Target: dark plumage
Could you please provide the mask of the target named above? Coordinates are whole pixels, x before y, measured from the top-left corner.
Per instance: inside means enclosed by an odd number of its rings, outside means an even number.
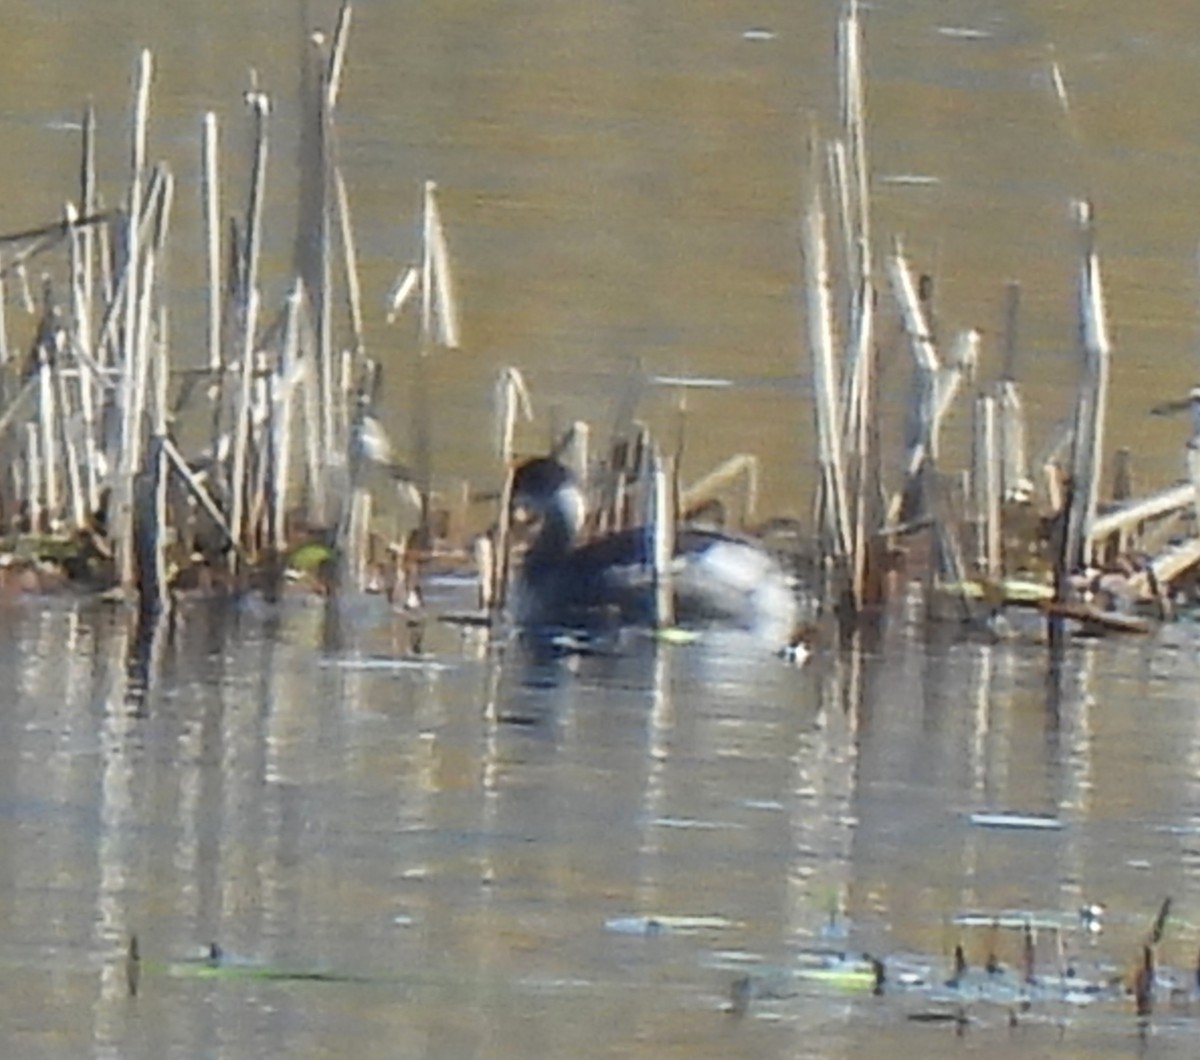
[[[518,467],[513,480],[513,505],[538,515],[541,525],[525,556],[517,588],[518,621],[529,627],[561,626],[590,627],[614,623],[639,624],[651,621],[653,593],[649,535],[643,527],[612,533],[578,545],[585,512],[584,500],[569,469],[552,458],[535,458]],[[689,626],[715,625],[748,630],[779,644],[786,643],[796,624],[796,600],[784,571],[762,545],[751,539],[715,531],[683,528],[677,532],[671,572],[677,622]]]

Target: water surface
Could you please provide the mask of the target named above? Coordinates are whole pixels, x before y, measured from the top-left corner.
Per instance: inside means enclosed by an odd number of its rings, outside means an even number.
[[[540,665],[435,624],[424,637],[431,659],[409,666],[407,622],[369,601],[350,617],[343,649],[327,651],[320,604],[191,610],[140,666],[129,666],[130,630],[105,609],[40,599],[3,604],[0,695],[0,1040],[19,1057],[388,1057],[961,1055],[1192,1055],[1195,1017],[1161,1012],[1145,1042],[1122,1005],[1009,1029],[1002,1014],[983,1011],[966,1037],[904,1019],[912,1000],[809,988],[734,1019],[722,1010],[745,968],[788,966],[802,947],[835,942],[888,955],[908,950],[949,968],[953,914],[967,908],[1110,906],[1097,953],[1127,963],[1165,893],[1177,901],[1162,959],[1189,966],[1197,946],[1196,630],[1186,622],[1133,642],[1076,645],[1053,683],[1040,646],[929,642],[895,622],[882,642],[793,669],[738,642],[668,647],[633,640],[619,656]],[[420,183],[436,178],[460,276],[465,349],[436,359],[433,392],[438,482],[495,486],[487,403],[496,369],[520,364],[533,382],[538,418],[519,438],[530,452],[544,445],[551,423],[585,415],[603,429],[632,359],[654,372],[750,379],[756,384],[688,394],[685,478],[740,450],[764,460],[764,510],[809,517],[796,237],[810,121],[829,127],[833,5],[535,2],[372,3],[357,5],[339,124],[367,294],[370,349],[386,364],[388,426],[404,437],[409,396],[402,372],[412,333],[383,324],[383,292],[416,251]],[[1036,446],[1068,408],[1073,384],[1069,200],[1094,198],[1116,342],[1111,444],[1136,444],[1141,478],[1156,485],[1179,475],[1184,427],[1144,413],[1193,383],[1198,70],[1191,3],[891,1],[866,11],[878,236],[902,236],[917,266],[938,277],[938,333],[983,328],[986,379],[996,372],[1002,286],[1015,277],[1025,287],[1021,366]],[[129,81],[138,46],[155,49],[152,155],[170,160],[179,178],[172,275],[180,291],[173,328],[179,364],[201,361],[196,164],[201,113],[219,113],[231,211],[245,197],[246,125],[240,94],[252,68],[274,98],[267,300],[287,289],[298,22],[292,3],[12,3],[7,5],[0,181],[8,230],[53,217],[75,192],[76,121],[88,96],[100,112],[102,181],[110,197],[123,183]],[[202,977],[183,962],[216,941],[246,967],[295,971],[293,978]],[[1055,814],[1066,826],[1052,835],[975,828],[966,816],[977,809]],[[907,356],[885,323],[885,392],[901,394]],[[658,428],[676,426],[678,395],[660,389],[639,410]],[[128,998],[123,951],[135,931],[145,956],[140,996]],[[1050,56],[1059,60],[1071,95],[1068,120],[1050,91]],[[10,305],[12,342],[27,343],[34,322]]]

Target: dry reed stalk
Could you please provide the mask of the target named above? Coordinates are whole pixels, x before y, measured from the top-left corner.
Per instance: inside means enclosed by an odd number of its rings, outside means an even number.
[[[163,442],[162,451],[176,473],[200,506],[222,532],[227,543],[235,550],[241,547],[234,535],[224,513],[199,478],[192,470],[186,459],[168,437]]]
[[[42,463],[40,451],[38,426],[34,423],[27,423],[26,428],[26,461],[27,477],[26,508],[29,533],[40,533],[43,528],[42,483]]]
[[[110,515],[110,529],[114,544],[118,585],[124,589],[132,588],[135,578],[132,534],[133,528],[134,478],[141,454],[141,417],[144,406],[144,358],[141,346],[142,293],[139,286],[141,280],[143,203],[147,194],[145,172],[150,85],[153,68],[150,50],[143,50],[139,56],[135,79],[130,161],[130,184],[123,277],[126,281],[121,304],[122,332],[120,409],[121,413],[120,447],[115,460],[117,471],[112,488],[112,511]]]
[[[997,434],[996,400],[991,395],[980,395],[976,398],[973,443],[972,480],[976,529],[976,567],[986,577],[995,581],[1002,576],[1000,509],[1001,493],[1000,489],[1001,465]]]
[[[735,454],[682,491],[679,501],[679,511],[685,518],[714,499],[734,482],[742,483],[743,505],[743,522],[753,519],[756,510],[759,485],[760,465],[758,458],[751,454]]]
[[[808,338],[813,371],[818,460],[821,474],[822,552],[836,569],[842,569],[850,552],[848,505],[838,415],[838,389],[832,329],[824,211],[818,182],[814,171],[810,200],[802,230],[802,242],[808,310]],[[838,586],[836,592],[840,596],[843,587]]]
[[[393,324],[413,294],[419,288],[421,277],[421,272],[416,266],[410,266],[400,273],[387,298],[387,313],[386,320],[387,324]]]
[[[477,582],[477,601],[479,610],[486,614],[494,609],[494,593],[496,588],[495,569],[495,542],[491,533],[482,533],[474,539],[472,550]]]
[[[437,184],[428,180],[425,185],[425,230],[426,248],[424,274],[431,289],[423,301],[423,326],[429,327],[428,315],[436,302],[437,340],[443,347],[455,349],[461,346],[459,312],[449,251],[437,197]],[[430,329],[427,334],[434,334]]]
[[[96,511],[99,506],[99,481],[95,435],[95,404],[99,388],[93,372],[86,362],[91,360],[92,346],[93,285],[92,240],[91,226],[78,226],[78,216],[72,204],[67,203],[67,218],[71,226],[70,257],[72,324],[69,340],[73,347],[77,369],[75,376],[81,426],[77,446],[72,445],[72,458],[75,462],[75,473],[80,474],[80,486],[86,511]],[[65,410],[71,406],[70,389],[63,380],[60,371],[60,402]]]
[[[71,394],[64,371],[56,360],[53,370],[57,402],[60,410],[59,425],[60,433],[59,442],[65,457],[65,466],[70,507],[70,524],[75,529],[85,529],[89,520],[89,513],[95,509],[90,507],[85,478],[81,466],[80,445],[88,436],[90,424],[82,420],[80,430],[73,431],[70,425],[75,420]],[[83,382],[81,375],[77,373],[78,381]]]
[[[93,225],[76,225],[78,242],[80,302],[75,324],[80,343],[90,353],[95,351],[92,342],[95,305],[95,263],[96,241]],[[98,215],[95,148],[96,140],[96,118],[95,109],[90,100],[85,107],[81,125],[80,192],[79,203],[84,219]]]
[[[211,111],[204,114],[201,147],[201,205],[204,229],[207,288],[207,333],[208,367],[215,379],[219,378],[224,366],[222,346],[222,312],[223,306],[221,228],[220,211],[221,192],[219,158],[219,130],[216,115]]]
[[[349,0],[343,0],[335,27],[329,55],[325,83],[325,91],[328,109],[332,113],[336,107],[345,62],[345,58],[352,13],[352,6]]]
[[[515,466],[511,463],[504,468],[505,475],[501,490],[495,537],[495,545],[492,568],[493,578],[489,591],[485,594],[491,609],[496,613],[506,605],[511,564],[511,519]]]
[[[0,368],[8,366],[11,360],[11,353],[8,338],[7,303],[7,292],[8,286],[4,277],[0,274]]]
[[[647,524],[649,536],[650,569],[653,588],[653,624],[656,629],[671,628],[675,622],[672,564],[675,548],[675,523],[673,473],[670,459],[662,457],[656,445],[651,445],[646,464],[647,478]]]
[[[282,343],[272,396],[273,412],[271,417],[270,452],[271,474],[269,480],[271,541],[276,551],[281,553],[287,548],[286,531],[286,519],[290,473],[293,394],[295,385],[300,373],[299,361],[300,345],[300,315],[303,297],[301,281],[297,280],[287,302]]]
[[[262,220],[269,141],[268,132],[269,100],[265,94],[256,91],[249,94],[248,101],[253,110],[254,144],[249,197],[247,208],[242,299],[241,357],[230,480],[230,525],[240,542],[245,542],[247,501],[246,493],[248,455],[252,417],[252,384],[254,376],[256,335],[260,301],[258,276],[262,231]],[[239,554],[235,549],[229,553],[231,568],[236,571]]]
[[[1098,258],[1095,249],[1094,217],[1090,203],[1077,203],[1076,217],[1081,243],[1080,267],[1077,290],[1079,352],[1082,360],[1082,375],[1076,404],[1074,442],[1072,456],[1072,493],[1067,517],[1066,560],[1072,567],[1080,567],[1090,561],[1086,546],[1097,511],[1102,475],[1102,463],[1111,348],[1109,340]]]
[[[353,354],[355,358],[361,357],[365,351],[361,286],[359,276],[357,255],[347,189],[340,167],[334,166],[334,175],[339,236],[343,251],[343,264],[346,287],[347,307],[353,340]]]
[[[520,370],[512,365],[500,370],[494,389],[495,401],[495,440],[496,454],[502,468],[507,468],[513,460],[515,433],[518,421],[531,422],[533,418],[532,402],[528,387]]]
[[[320,447],[321,429],[319,368],[317,364],[316,341],[305,307],[304,291],[302,287],[298,318],[301,355],[298,362],[298,381],[303,387],[301,410],[303,416],[306,481],[307,520],[310,525],[317,525],[323,522],[329,500],[326,487],[324,458]]]

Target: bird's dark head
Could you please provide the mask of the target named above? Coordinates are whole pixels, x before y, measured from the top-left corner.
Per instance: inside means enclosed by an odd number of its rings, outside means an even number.
[[[572,534],[576,533],[582,528],[585,512],[584,498],[570,469],[557,460],[547,457],[539,457],[525,461],[516,468],[513,475],[511,508],[515,515],[523,514],[542,519],[552,515],[564,521]]]

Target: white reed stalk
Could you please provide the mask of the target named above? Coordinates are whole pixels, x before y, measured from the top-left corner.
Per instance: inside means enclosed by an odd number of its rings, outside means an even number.
[[[38,425],[30,422],[26,427],[27,494],[26,501],[29,529],[30,533],[40,533],[43,528],[42,483],[42,464],[40,452]]]
[[[433,289],[433,294],[436,299],[437,331],[438,341],[446,348],[457,349],[461,344],[458,306],[455,291],[455,285],[448,247],[436,195],[437,187],[433,181],[426,181],[426,230],[428,266],[426,276]],[[429,311],[428,294],[426,294],[425,313]]]
[[[75,322],[80,344],[91,354],[96,352],[92,342],[95,306],[95,255],[96,241],[93,224],[85,224],[79,228],[77,252],[80,259],[78,265],[80,293],[79,311]],[[96,137],[96,116],[93,104],[89,101],[83,110],[80,176],[80,208],[84,218],[92,218],[97,212],[95,143]],[[87,399],[90,406],[93,394]]]
[[[393,324],[413,294],[419,289],[421,278],[421,270],[416,267],[409,267],[397,277],[387,299],[387,313],[386,320],[388,324]]]
[[[977,565],[982,574],[993,580],[1002,577],[1000,505],[1001,500],[1000,479],[1000,456],[997,435],[996,401],[991,395],[979,395],[975,403],[973,481],[974,507],[977,526],[976,541]]]
[[[95,397],[97,389],[92,372],[84,366],[80,353],[89,360],[92,352],[92,310],[91,225],[77,225],[78,216],[73,205],[68,202],[65,211],[70,233],[70,262],[73,329],[71,339],[79,368],[76,377],[80,408],[81,430],[71,434],[68,471],[71,475],[70,461],[75,461],[75,471],[81,474],[80,487],[83,492],[82,501],[89,512],[99,508],[99,481],[95,440]],[[70,402],[70,392],[59,370],[59,393],[65,419]]]
[[[208,309],[207,324],[208,368],[215,375],[222,370],[224,363],[222,348],[222,321],[223,299],[222,270],[222,224],[220,216],[221,187],[219,161],[219,129],[216,115],[211,111],[204,114],[201,150],[201,202],[204,227]]]
[[[340,90],[341,78],[344,68],[346,51],[352,11],[350,0],[343,0],[333,35],[326,75],[326,104],[330,114],[335,110]]]
[[[223,533],[226,541],[232,548],[237,549],[241,547],[232,532],[225,515],[199,479],[191,469],[186,460],[169,438],[163,438],[162,451],[197,502]]]
[[[117,475],[113,485],[111,527],[116,550],[118,584],[127,590],[135,580],[132,534],[134,477],[141,458],[141,414],[144,407],[144,359],[139,345],[143,332],[139,326],[142,295],[139,286],[142,255],[142,223],[145,188],[146,147],[152,59],[149,49],[140,52],[136,74],[130,158],[130,184],[124,276],[126,282],[123,301],[124,347],[122,359],[121,428]]]
[[[355,357],[362,356],[364,349],[362,299],[355,240],[353,230],[348,193],[341,169],[335,166],[333,172],[339,233],[343,252],[343,261],[348,309],[353,339],[353,353]]]
[[[83,529],[88,524],[88,513],[96,509],[89,507],[84,474],[81,469],[80,448],[89,427],[83,417],[76,419],[72,406],[71,395],[64,373],[57,360],[52,368],[59,411],[59,439],[65,458],[71,525],[74,529]],[[80,371],[81,393],[88,388],[87,382]]]
[[[1100,491],[1109,370],[1110,348],[1098,258],[1095,249],[1094,221],[1090,203],[1077,203],[1076,219],[1081,240],[1081,256],[1077,290],[1078,306],[1078,341],[1083,368],[1076,409],[1072,469],[1072,486],[1067,525],[1066,559],[1069,565],[1078,567],[1087,563],[1086,544],[1096,515]]]
[[[834,560],[844,559],[850,552],[848,508],[838,415],[838,389],[832,330],[824,213],[819,186],[814,172],[812,192],[802,231],[802,237],[808,307],[808,336],[813,368],[815,414],[823,496],[825,546]]]
[[[656,445],[652,445],[647,463],[650,488],[648,492],[649,508],[647,524],[650,535],[650,550],[653,591],[653,623],[656,629],[670,628],[675,622],[672,564],[675,548],[675,522],[673,480],[670,458],[662,457]]]
[[[54,530],[60,517],[60,497],[58,471],[58,417],[53,372],[50,361],[53,352],[42,348],[38,354],[40,362],[37,369],[39,450],[42,458],[45,511],[48,529]]]
[[[0,367],[7,366],[10,362],[11,356],[8,339],[7,310],[7,291],[8,285],[2,272],[0,272]]]
[[[243,294],[243,319],[239,391],[237,400],[231,475],[230,525],[241,542],[245,533],[247,467],[251,422],[251,407],[255,362],[255,345],[260,299],[258,288],[258,273],[262,232],[262,217],[269,138],[268,131],[269,100],[265,94],[255,91],[247,98],[254,111],[254,156],[252,166],[250,196],[248,205],[245,258],[245,280]],[[238,555],[236,550],[230,553],[230,565],[236,570]]]
[[[421,336],[421,351],[424,355],[429,351],[434,340],[434,256],[433,252],[434,194],[436,186],[433,181],[426,181],[424,188],[422,222],[421,304],[420,326]]]
[[[919,369],[930,374],[936,373],[941,367],[925,315],[916,291],[908,264],[901,250],[898,246],[887,262],[888,273],[897,302],[913,356]]]
[[[296,286],[288,297],[280,359],[277,372],[277,383],[273,390],[274,411],[272,417],[272,475],[271,488],[273,543],[277,551],[281,553],[287,548],[286,521],[290,472],[293,393],[299,355],[299,316],[302,304],[302,288],[298,280]]]
[[[485,613],[491,611],[494,605],[493,595],[495,591],[495,550],[493,538],[489,533],[482,533],[474,539],[472,550],[477,582],[477,600],[480,611]]]
[[[862,29],[857,0],[847,0],[838,27],[839,100],[843,137],[847,145],[853,204],[857,212],[856,226],[858,253],[852,274],[856,287],[870,272],[869,181],[866,148],[865,90],[862,63]]]

